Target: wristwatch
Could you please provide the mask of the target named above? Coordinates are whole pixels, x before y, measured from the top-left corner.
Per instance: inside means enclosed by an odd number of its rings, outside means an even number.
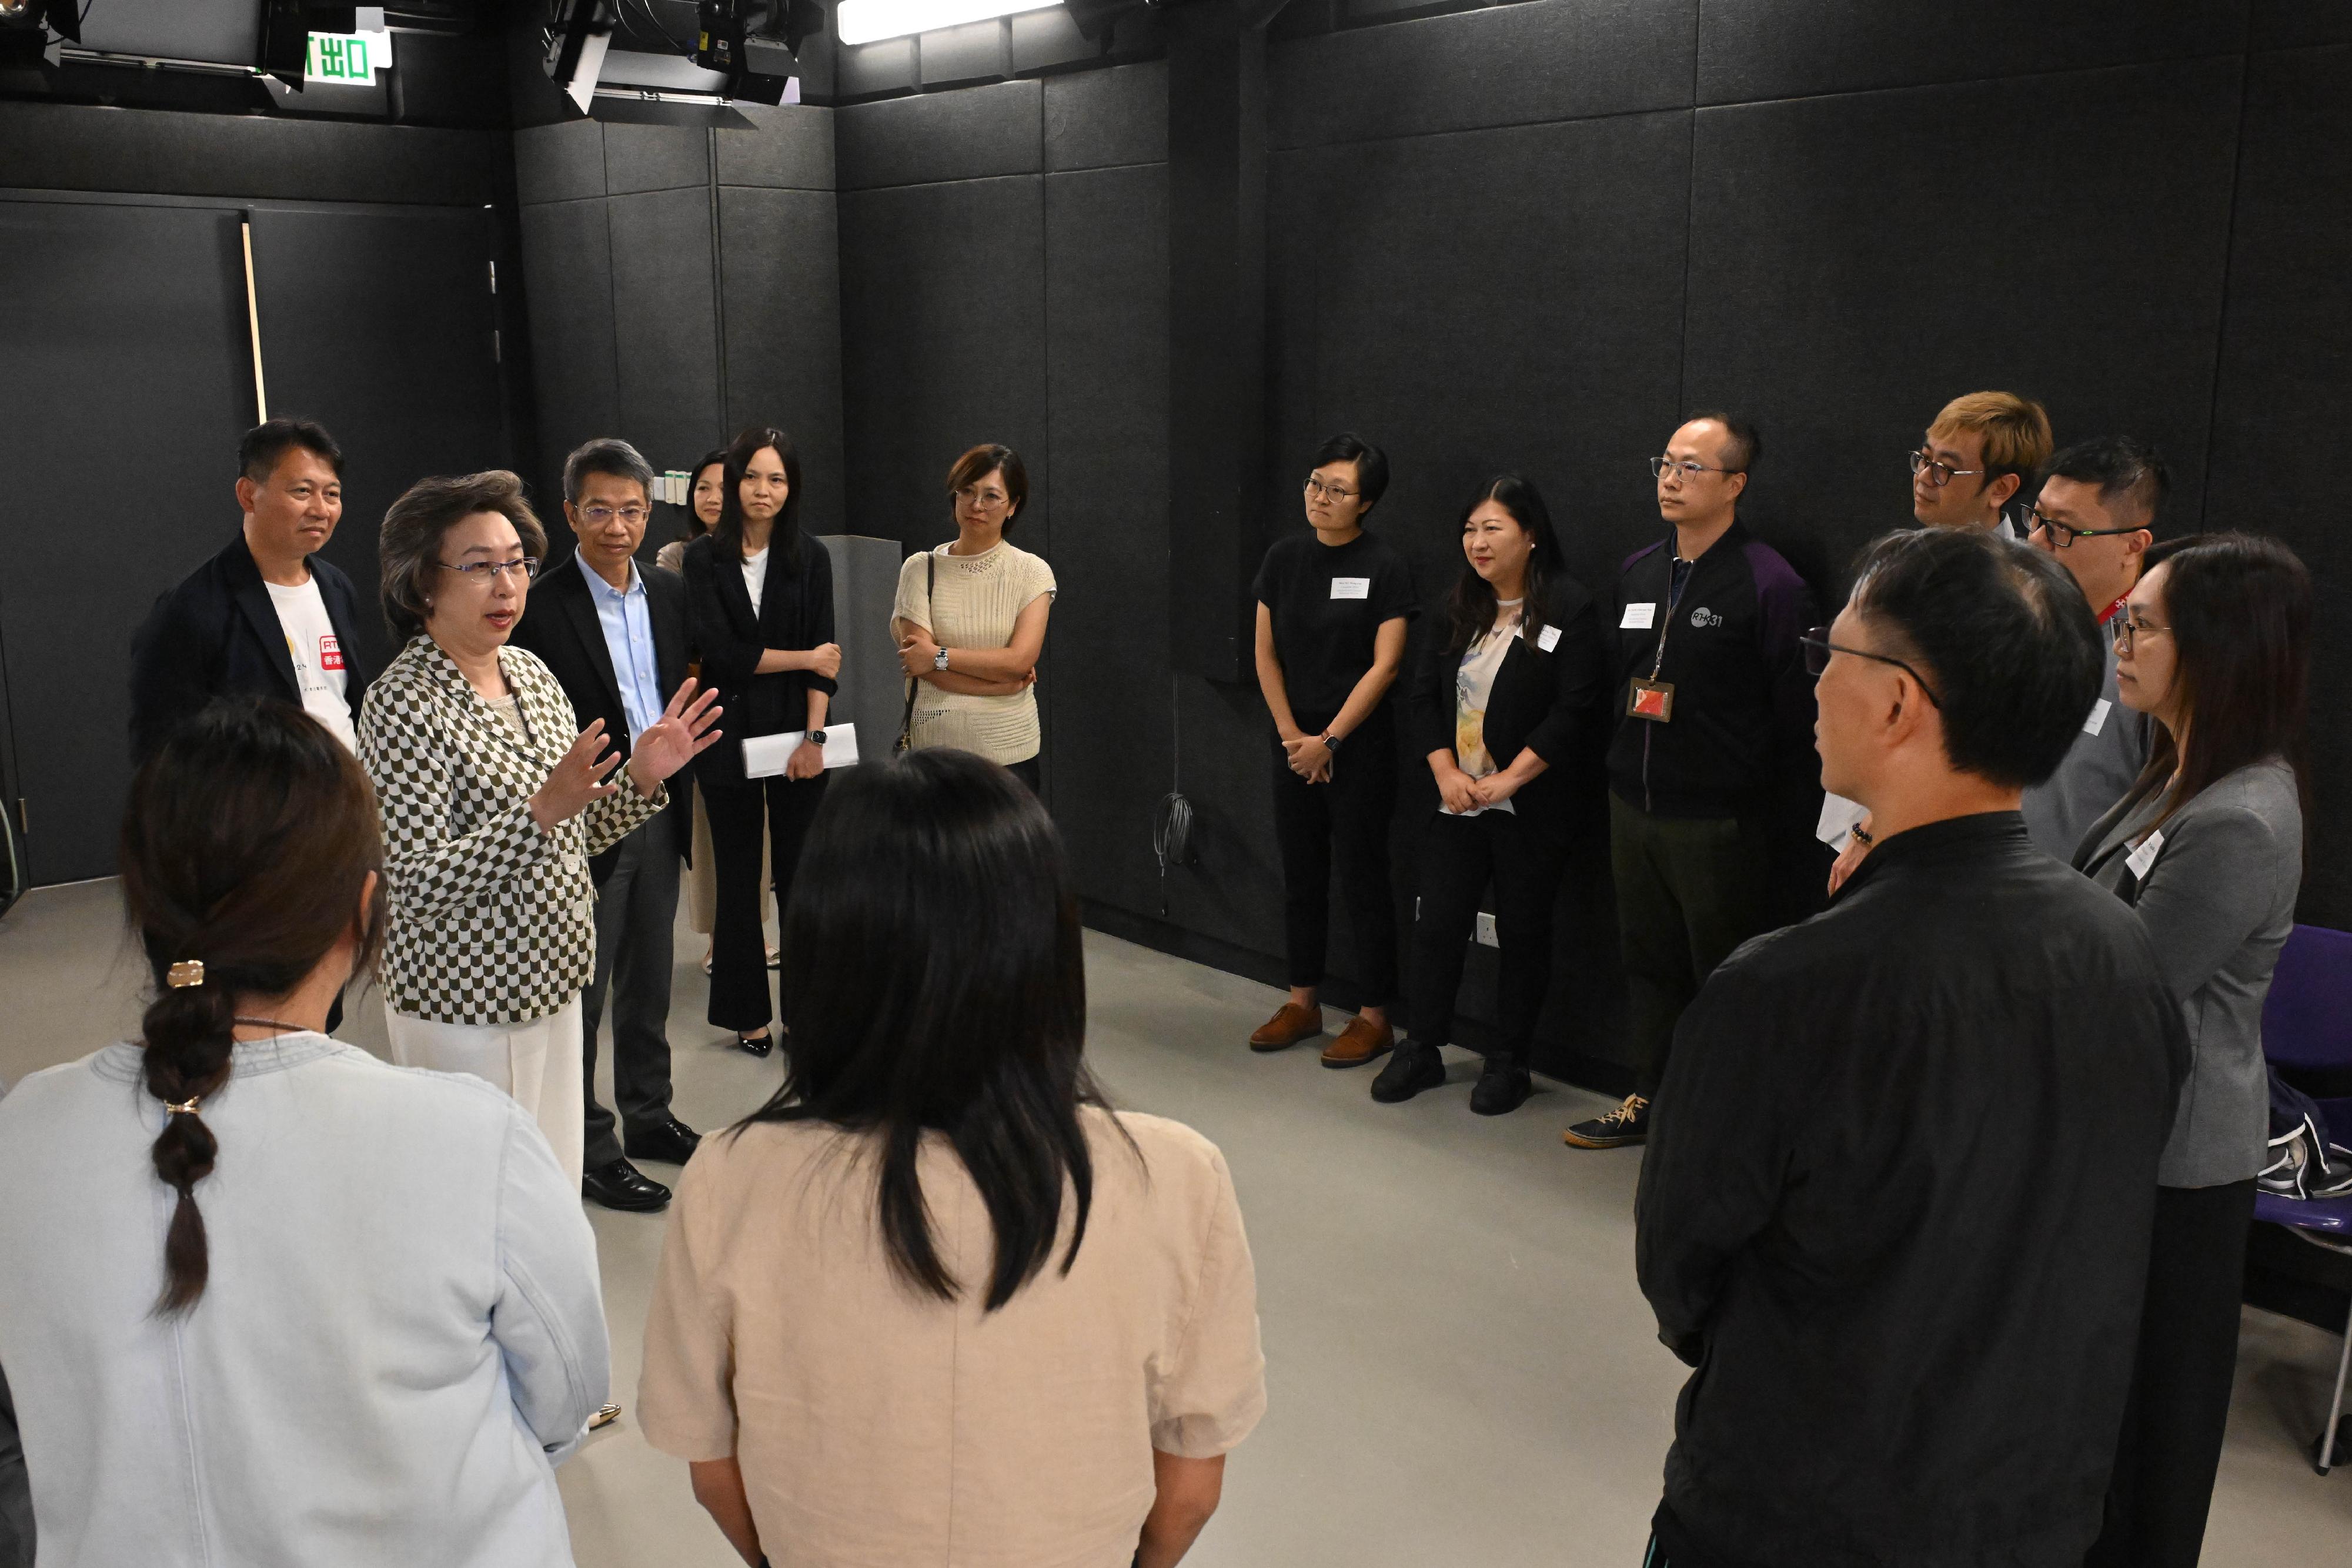
[[[1319,738],[1327,749],[1336,754],[1345,737],[1337,736],[1327,730]]]
[[[822,747],[827,744],[827,732],[822,728],[809,729],[805,734],[805,742]]]
[[[947,672],[949,668],[949,650],[942,646],[936,649],[933,662],[935,670],[940,672]]]

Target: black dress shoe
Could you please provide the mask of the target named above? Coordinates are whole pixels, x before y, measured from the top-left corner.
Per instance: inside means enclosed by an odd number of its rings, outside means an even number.
[[[1447,1072],[1442,1056],[1436,1048],[1412,1040],[1397,1047],[1370,1086],[1370,1095],[1375,1101],[1389,1103],[1402,1102],[1423,1091],[1444,1085]]]
[[[607,1207],[624,1212],[651,1212],[666,1207],[673,1196],[667,1187],[645,1176],[625,1157],[585,1171],[582,1185],[583,1196]]]
[[[626,1153],[632,1160],[648,1160],[682,1165],[690,1158],[700,1140],[700,1134],[673,1117],[666,1117],[641,1129],[631,1129],[626,1135]]]
[[[1475,1113],[1490,1116],[1507,1113],[1525,1103],[1532,1092],[1530,1072],[1504,1051],[1487,1053],[1482,1073],[1471,1093],[1471,1109]]]
[[[756,1057],[764,1058],[770,1055],[773,1048],[774,1038],[772,1033],[754,1037],[737,1030],[733,1042],[736,1047]]]

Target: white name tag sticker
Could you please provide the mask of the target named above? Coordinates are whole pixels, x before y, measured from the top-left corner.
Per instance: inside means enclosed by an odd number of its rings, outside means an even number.
[[[1331,581],[1330,599],[1334,601],[1349,600],[1368,601],[1370,583],[1370,578],[1336,577]]]
[[[1546,625],[1538,636],[1538,646],[1541,651],[1549,653],[1556,649],[1560,639],[1561,633],[1560,628],[1555,625]]]
[[[2101,733],[2113,706],[2108,699],[2101,698],[2096,700],[2082,727],[2083,733],[2095,737]]]
[[[1629,603],[1625,608],[1620,623],[1621,629],[1638,630],[1653,629],[1657,606],[1654,602]]]
[[[2126,865],[2135,879],[2143,881],[2157,859],[2164,841],[2164,834],[2160,831],[2154,832],[2127,857]]]

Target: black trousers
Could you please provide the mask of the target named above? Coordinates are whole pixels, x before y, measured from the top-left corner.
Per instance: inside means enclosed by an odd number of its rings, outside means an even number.
[[[1638,1092],[1654,1100],[1664,1074],[1675,1030],[1682,1013],[1714,967],[1744,941],[1769,927],[1769,849],[1763,833],[1739,821],[1672,818],[1643,811],[1612,794],[1610,798],[1611,854]]]
[[[1502,1045],[1522,1067],[1529,1061],[1533,1033],[1549,986],[1555,908],[1566,857],[1565,847],[1531,827],[1516,813],[1492,810],[1472,818],[1434,814],[1424,834],[1420,864],[1419,912],[1414,936],[1411,1036],[1417,1044],[1446,1044],[1482,892],[1492,882],[1500,965],[1498,1005]]]
[[[1007,769],[1029,789],[1033,796],[1039,796],[1042,800],[1041,789],[1042,782],[1039,758],[1034,754],[1026,759],[1005,765]]]
[[[2099,1539],[2084,1560],[2086,1568],[2189,1568],[2199,1562],[2227,1421],[2235,1369],[2244,1259],[2256,1194],[2252,1179],[2216,1187],[2158,1189],[2137,1361]]]
[[[1393,725],[1385,708],[1344,742],[1325,784],[1309,784],[1290,769],[1286,755],[1276,741],[1272,753],[1274,821],[1284,867],[1286,942],[1290,986],[1319,987],[1327,972],[1331,880],[1336,858],[1340,890],[1363,966],[1361,1007],[1384,1007],[1398,991],[1398,939],[1388,839],[1397,795]],[[1301,717],[1301,727],[1315,734],[1321,727]]]
[[[634,1132],[670,1116],[671,1061],[666,1030],[672,992],[674,931],[681,863],[675,813],[666,810],[623,839],[597,890],[595,956],[593,976],[582,997],[584,1112],[584,1163],[590,1170],[624,1157],[614,1113],[596,1098],[596,1066],[600,1021],[611,1001],[614,1102],[620,1124]]]
[[[761,813],[766,815],[777,909],[784,911],[808,827],[822,800],[828,775],[822,773],[809,780],[791,781],[780,776],[736,784],[703,785],[703,805],[709,815],[715,863],[715,896],[711,981],[708,1020],[716,1027],[749,1033],[772,1021],[761,917]]]

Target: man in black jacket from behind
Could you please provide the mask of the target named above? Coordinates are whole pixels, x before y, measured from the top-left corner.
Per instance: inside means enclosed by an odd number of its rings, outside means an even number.
[[[1651,1552],[1652,1568],[2076,1568],[2097,1533],[2132,1367],[2159,1159],[2190,1046],[2145,934],[2120,904],[2031,845],[2018,808],[2021,790],[2058,766],[2096,695],[2103,668],[2097,630],[2079,591],[2048,558],[1970,529],[1891,534],[1865,550],[1849,604],[1808,653],[1819,667],[1817,737],[1824,785],[1873,811],[1877,844],[1822,915],[1746,944],[1716,969],[1683,1017],[1653,1121],[1637,1202],[1637,1270],[1666,1343],[1697,1370],[1683,1388]]]
[[[236,495],[244,517],[238,536],[159,600],[132,639],[131,742],[134,767],[151,756],[175,729],[217,696],[269,696],[302,707],[350,748],[355,745],[355,718],[372,673],[362,664],[355,592],[349,578],[318,554],[331,538],[341,514],[341,452],[326,429],[307,420],[277,417],[249,430],[240,444]]]
[[[667,1205],[671,1191],[635,1168],[634,1158],[684,1164],[699,1137],[671,1113],[671,1055],[666,1030],[672,993],[673,935],[682,862],[690,841],[691,790],[678,787],[667,809],[589,862],[596,894],[596,951],[592,977],[582,997],[585,1142],[583,1195],[612,1209],[646,1212]],[[676,572],[633,559],[649,522],[653,471],[635,447],[619,439],[599,438],[581,445],[565,461],[565,514],[578,539],[574,556],[535,580],[511,642],[541,658],[566,691],[581,727],[600,719],[622,757],[688,678],[684,583]],[[610,1011],[616,1115],[597,1099],[595,1066],[599,1025]]]

